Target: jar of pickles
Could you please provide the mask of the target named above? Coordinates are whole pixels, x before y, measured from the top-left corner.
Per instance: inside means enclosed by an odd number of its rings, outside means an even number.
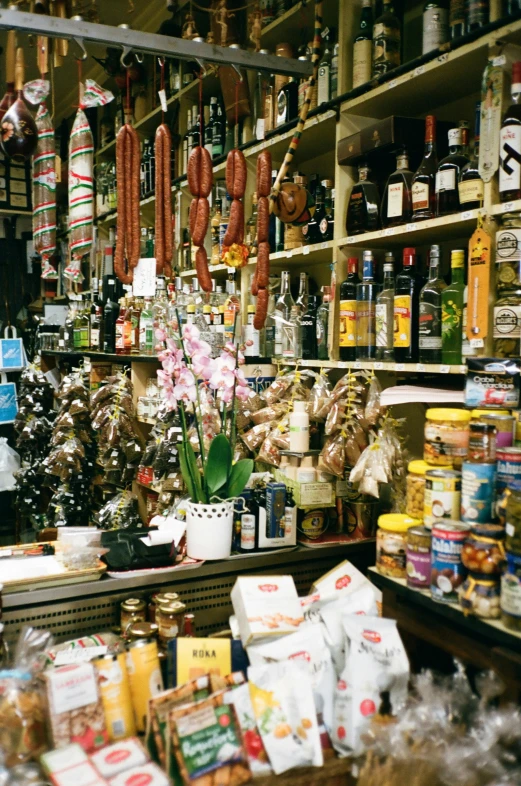
[[[412,527],[421,526],[421,520],[402,514],[384,514],[379,517],[376,544],[376,566],[379,572],[389,577],[405,579],[406,575],[407,532]]]
[[[408,463],[408,472],[406,480],[406,513],[410,516],[422,520],[424,513],[425,479],[425,475],[428,470],[433,468],[426,461],[420,460],[414,460]]]
[[[505,553],[505,532],[503,526],[492,524],[482,524],[473,526],[470,533],[463,545],[462,558],[463,565],[476,576],[488,578],[492,577],[496,578],[500,576],[506,558]]]
[[[494,340],[493,353],[495,358],[512,358],[521,356],[521,321],[518,316],[521,309],[521,286],[513,289],[508,289],[503,292],[499,293],[493,309],[494,315],[493,336]]]
[[[458,590],[458,594],[460,605],[465,612],[474,614],[479,617],[486,619],[495,619],[499,617],[501,613],[500,606],[500,586],[499,581],[490,580],[471,574],[470,574]]]
[[[514,554],[521,555],[521,481],[517,480],[508,482],[508,488],[510,492],[506,504],[506,520],[505,524],[506,538],[506,549]]]
[[[424,461],[439,467],[448,467],[452,465],[455,469],[460,469],[463,461],[467,454],[469,437],[469,423],[472,415],[468,411],[454,408],[429,408],[426,413],[424,448]]]

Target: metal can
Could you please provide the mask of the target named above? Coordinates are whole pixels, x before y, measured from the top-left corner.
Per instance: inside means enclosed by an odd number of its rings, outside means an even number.
[[[504,491],[511,481],[521,481],[521,447],[511,447],[497,451],[497,468],[495,486],[495,495],[496,499],[500,498]]]
[[[517,410],[513,414],[515,422],[514,429],[514,443],[515,447],[521,447],[521,411]]]
[[[149,700],[163,690],[163,683],[159,659],[157,642],[153,640],[142,639],[131,642],[127,647],[126,661],[135,720],[137,732],[145,732]]]
[[[140,598],[131,598],[122,602],[120,608],[120,623],[122,631],[125,632],[129,625],[135,622],[146,622],[146,601]]]
[[[497,449],[511,447],[513,443],[515,422],[515,418],[509,414],[491,412],[484,415],[480,416],[480,420],[485,423],[496,426],[496,445]]]
[[[411,527],[407,532],[406,562],[407,585],[417,589],[427,589],[430,587],[431,575],[431,544],[432,536],[430,531],[424,526]]]
[[[157,610],[160,605],[167,602],[180,600],[179,594],[175,592],[162,592],[160,593],[155,593],[150,600],[148,607],[148,618],[149,622],[155,623]]]
[[[455,520],[459,519],[461,496],[461,472],[455,470],[436,469],[425,472],[424,518],[424,526],[431,529],[435,521],[442,519]]]
[[[172,601],[160,605],[157,610],[156,617],[159,628],[159,640],[162,647],[166,649],[169,641],[177,637],[182,632],[183,620],[186,609],[186,605],[178,601]]]
[[[478,463],[464,462],[462,470],[461,520],[465,522],[483,524],[491,521],[493,517],[494,487],[496,468],[496,463]]]
[[[136,733],[135,721],[125,654],[121,653],[116,655],[106,655],[95,660],[94,664],[97,671],[105,718],[108,735],[111,742],[132,736]]]
[[[433,600],[446,603],[458,602],[457,588],[465,581],[467,571],[462,562],[462,556],[463,544],[470,531],[468,526],[459,522],[448,522],[436,522],[432,528],[431,587],[431,595]]]

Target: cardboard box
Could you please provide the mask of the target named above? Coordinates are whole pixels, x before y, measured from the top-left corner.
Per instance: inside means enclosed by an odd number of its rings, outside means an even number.
[[[321,506],[326,507],[335,506],[335,488],[333,483],[318,482],[308,483],[302,483],[288,478],[277,469],[273,473],[278,480],[284,483],[292,492],[295,503],[300,508]]]
[[[159,768],[156,764],[149,763],[128,770],[110,779],[109,782],[110,786],[134,786],[144,784],[147,786],[170,786],[171,782],[164,771]]]
[[[231,593],[231,598],[235,614],[239,625],[242,643],[245,646],[259,639],[294,632],[304,620],[302,610],[293,578],[290,576],[242,576],[237,579]]]
[[[213,638],[200,638],[180,637],[171,640],[168,645],[168,684],[174,687],[208,674],[225,676],[234,672],[246,671],[249,664],[248,658],[241,642],[237,640]]]
[[[100,774],[105,778],[111,778],[134,767],[146,764],[149,760],[147,753],[137,738],[129,738],[105,747],[91,755],[90,759]]]
[[[100,786],[106,786],[106,782],[99,774],[80,745],[72,744],[63,748],[43,754],[39,759],[44,771],[55,786]]]

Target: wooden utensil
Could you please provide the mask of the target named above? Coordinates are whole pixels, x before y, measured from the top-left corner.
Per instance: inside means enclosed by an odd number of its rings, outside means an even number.
[[[7,37],[5,61],[6,91],[0,103],[0,121],[2,120],[6,112],[14,102],[15,98],[14,84],[15,80],[15,62],[16,40],[16,34],[14,30],[7,31]]]
[[[16,99],[1,121],[1,142],[4,152],[13,159],[22,161],[33,154],[37,144],[37,129],[34,119],[23,98],[24,68],[24,56],[22,47],[18,47],[16,51],[15,68],[15,85]]]

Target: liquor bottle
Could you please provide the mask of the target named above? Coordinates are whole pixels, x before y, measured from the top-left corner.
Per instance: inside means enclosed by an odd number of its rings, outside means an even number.
[[[281,286],[280,293],[276,301],[274,317],[275,323],[274,350],[275,348],[274,357],[282,357],[282,331],[283,325],[289,321],[291,309],[295,304],[290,289],[290,271],[281,271]]]
[[[95,312],[93,318],[91,319],[90,338],[90,349],[96,351],[101,351],[103,344],[103,316],[102,307],[98,305],[95,308]]]
[[[276,119],[275,125],[278,127],[295,119],[298,115],[298,82],[291,76],[289,81],[284,84],[277,95],[276,111],[275,115]]]
[[[482,208],[484,199],[484,184],[479,172],[479,148],[481,105],[478,101],[476,107],[474,145],[474,150],[471,158],[461,171],[458,186],[459,199],[462,210]]]
[[[90,345],[90,329],[91,325],[90,318],[90,305],[86,301],[81,309],[80,324],[80,349],[89,349]]]
[[[253,326],[256,307],[250,303],[247,307],[247,322],[244,327],[243,334],[245,346],[244,353],[245,357],[251,358],[260,356],[260,331]]]
[[[213,159],[223,155],[224,151],[225,137],[225,118],[223,112],[221,103],[217,100],[215,118],[212,130],[212,153]]]
[[[372,0],[362,0],[362,6],[359,29],[353,44],[353,89],[367,82],[371,79],[372,69],[372,31],[373,25]]]
[[[317,80],[318,86],[318,105],[329,102],[331,98],[330,89],[330,79],[332,50],[330,40],[330,34],[328,33],[325,38],[322,56],[319,63]]]
[[[9,648],[7,642],[4,637],[4,632],[5,626],[3,622],[0,622],[0,670],[7,670],[10,663],[10,655]]]
[[[400,22],[394,11],[394,7],[393,0],[383,0],[383,9],[381,15],[376,18],[373,28],[372,67],[372,76],[378,76],[387,73],[401,64],[401,31]]]
[[[282,324],[282,357],[285,359],[298,359],[302,357],[302,332],[299,311],[298,307],[294,304],[291,308],[288,320]]]
[[[433,245],[430,250],[429,271],[428,281],[420,292],[419,317],[419,360],[423,363],[442,363],[442,326],[441,322],[442,310],[442,293],[446,286],[440,275],[440,249],[438,245]]]
[[[220,252],[219,229],[222,216],[221,207],[222,204],[220,199],[216,199],[210,222],[211,244],[211,253],[210,264],[213,265],[219,264],[220,260]]]
[[[331,59],[330,74],[330,99],[333,100],[338,96],[338,80],[339,58],[339,42],[334,43],[333,52]]]
[[[465,34],[465,22],[466,18],[465,11],[465,0],[450,0],[449,9],[449,20],[450,36],[451,40],[460,37]]]
[[[449,154],[440,162],[436,175],[436,216],[442,216],[452,214],[460,209],[458,186],[461,171],[468,162],[468,158],[463,154],[462,137],[462,128],[453,128],[448,131],[449,145]]]
[[[326,286],[322,288],[322,303],[317,310],[316,325],[317,359],[321,360],[325,360],[329,358],[328,338],[329,332],[329,321],[330,305],[332,298],[330,286]]]
[[[437,0],[430,0],[425,3],[423,14],[423,43],[422,52],[425,54],[439,48],[443,44],[447,42],[449,38],[449,27],[448,10]]]
[[[275,306],[276,298],[274,293],[270,291],[268,297],[268,308],[266,322],[264,332],[264,345],[261,351],[262,357],[271,358],[275,356],[275,321],[274,317],[275,313]]]
[[[347,267],[348,273],[347,277],[340,285],[339,297],[340,301],[339,308],[339,356],[341,361],[352,361],[356,359],[356,338],[357,286],[359,282],[358,269],[358,260],[356,257],[348,258]]]
[[[395,285],[394,308],[394,358],[396,362],[416,362],[418,358],[419,303],[422,286],[422,279],[416,268],[416,250],[412,248],[405,248],[403,252],[403,270],[396,276]]]
[[[500,151],[499,190],[501,202],[512,201],[521,198],[521,106],[520,102],[521,94],[521,62],[513,62],[512,71],[512,82],[511,86],[512,102],[504,117],[500,133]]]
[[[379,288],[374,278],[375,261],[371,251],[363,251],[363,269],[362,280],[357,286],[357,307],[356,326],[357,330],[356,349],[356,356],[358,360],[365,360],[374,359],[376,355],[376,335],[375,328],[376,300]]]
[[[307,273],[301,271],[300,275],[299,286],[299,290],[296,302],[298,308],[299,314],[305,313],[307,309],[309,293],[309,281]]]
[[[213,96],[210,99],[210,113],[208,121],[205,125],[204,138],[204,146],[213,158],[213,131],[217,113],[217,97]]]
[[[465,287],[464,276],[465,252],[461,250],[451,250],[451,283],[445,287],[442,293],[442,364],[461,364],[462,360],[463,322],[464,292]]]
[[[249,253],[250,257],[257,257],[257,231],[258,199],[257,194],[255,191],[252,196],[252,210],[251,215],[246,224],[245,243],[249,248]]]
[[[396,165],[396,170],[389,177],[385,188],[381,211],[381,216],[383,227],[396,226],[410,221],[412,214],[412,204],[411,187],[413,174],[409,169],[409,161],[407,152],[404,150],[397,154]]]
[[[394,255],[389,252],[385,254],[383,287],[376,297],[375,319],[376,341],[376,359],[384,361],[392,361],[394,357],[393,342],[394,344],[394,304],[395,292],[394,269]]]
[[[73,346],[74,350],[79,350],[81,347],[81,326],[82,304],[80,301],[76,306],[74,313],[73,341]]]
[[[466,32],[471,32],[480,28],[489,23],[489,0],[465,0],[466,16]]]
[[[140,354],[152,354],[154,350],[154,346],[155,342],[154,337],[154,322],[152,304],[152,298],[148,297],[145,297],[144,306],[141,312],[139,327],[139,350]]]
[[[369,178],[370,170],[366,163],[359,166],[359,182],[353,186],[349,197],[346,222],[346,229],[349,236],[371,231],[378,229],[380,224],[379,211],[379,207],[380,201],[377,186]]]
[[[133,315],[134,309],[133,298],[126,298],[126,310],[123,327],[124,354],[130,355],[133,351],[134,347],[135,319]]]
[[[112,355],[116,350],[116,324],[119,314],[119,307],[116,298],[116,280],[108,277],[106,288],[106,298],[104,308],[104,318],[103,351]]]
[[[436,174],[438,166],[436,147],[436,118],[432,115],[427,115],[425,121],[425,141],[424,154],[421,164],[412,179],[411,191],[412,201],[412,220],[415,221],[433,218],[435,216],[436,200],[435,186],[436,182]]]
[[[319,242],[327,242],[333,240],[334,232],[334,217],[333,194],[333,180],[323,180],[321,184],[323,188],[324,199],[322,213],[318,216],[319,232]]]
[[[66,351],[74,349],[74,315],[73,302],[69,306],[64,325],[60,328],[59,335],[59,341],[58,348],[62,351]]]
[[[320,242],[321,237],[319,224],[320,218],[324,212],[324,192],[321,185],[317,185],[315,191],[315,211],[307,224],[302,225],[302,231],[304,243],[309,244],[314,244]]]
[[[318,298],[314,295],[309,295],[307,299],[307,308],[300,315],[302,350],[302,358],[306,360],[312,360],[317,359],[317,318]]]
[[[126,311],[127,311],[125,298],[121,298],[119,302],[119,315],[117,318],[115,325],[115,354],[125,354],[124,328],[126,319]]]
[[[470,341],[467,336],[468,306],[468,285],[465,285],[463,295],[462,331],[462,362],[465,362],[468,357],[474,357],[479,355],[480,349],[472,346]]]

